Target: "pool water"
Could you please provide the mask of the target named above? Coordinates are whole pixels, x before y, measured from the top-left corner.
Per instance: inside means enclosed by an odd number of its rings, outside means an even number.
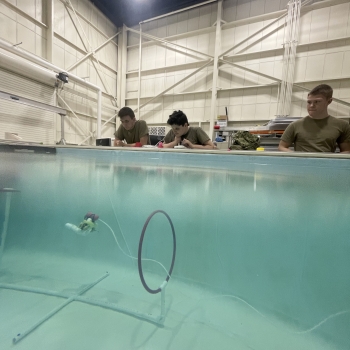
[[[11,193],[10,212],[0,267],[0,341],[2,348],[45,349],[240,349],[349,349],[350,295],[350,275],[348,267],[350,262],[350,194],[349,159],[330,159],[290,158],[133,151],[96,151],[59,149],[57,154],[45,155],[13,153],[0,153],[0,188],[13,188],[19,191]],[[134,309],[141,315],[156,317],[161,313],[161,296],[148,293],[141,284],[137,266],[137,258],[140,234],[147,218],[155,210],[164,210],[172,220],[176,233],[176,258],[173,272],[165,291],[165,316],[163,327],[127,313]],[[150,221],[145,234],[142,254],[145,279],[151,288],[157,289],[165,279],[171,263],[173,245],[171,227],[164,215],[156,214]],[[14,345],[11,339],[29,329],[47,314],[102,276],[102,280],[82,295],[87,298],[113,304],[127,312],[120,312],[75,300],[68,304]],[[66,228],[65,223],[79,225],[88,211],[98,214],[97,229],[84,237]],[[63,293],[66,298],[11,289],[11,285]],[[0,191],[0,225],[4,220],[9,195]]]

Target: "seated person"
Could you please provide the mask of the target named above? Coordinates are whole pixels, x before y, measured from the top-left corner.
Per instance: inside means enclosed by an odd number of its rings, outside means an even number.
[[[195,149],[215,149],[216,147],[210,139],[208,135],[199,127],[190,127],[186,116],[183,112],[179,110],[180,111],[174,111],[169,117],[167,122],[172,128],[165,137],[163,145],[164,148],[174,148],[175,146],[182,145],[188,148]]]
[[[149,132],[147,124],[144,120],[136,120],[135,115],[132,109],[128,107],[124,107],[119,110],[118,115],[120,118],[121,124],[115,133],[114,146],[129,147],[141,146],[149,144]]]
[[[307,110],[309,115],[301,119],[291,123],[286,129],[281,138],[278,149],[285,152],[294,152],[289,148],[294,142],[294,150],[302,152],[335,152],[337,144],[341,153],[350,153],[350,126],[348,122],[334,117],[328,114],[328,106],[332,101],[333,90],[330,85],[322,84],[317,86],[308,94],[307,103]]]

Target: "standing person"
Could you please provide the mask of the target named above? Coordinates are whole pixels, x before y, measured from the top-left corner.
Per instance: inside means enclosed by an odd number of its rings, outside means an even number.
[[[330,85],[322,84],[312,89],[308,95],[307,102],[307,110],[309,115],[290,124],[286,129],[281,138],[278,149],[285,152],[294,152],[289,148],[294,142],[294,150],[302,152],[335,152],[337,144],[341,153],[350,153],[350,126],[348,122],[334,117],[328,114],[328,107],[332,101],[333,90]]]
[[[199,127],[190,127],[188,121],[187,116],[180,110],[178,111],[174,111],[169,117],[167,122],[172,128],[165,137],[163,145],[164,148],[174,148],[175,146],[182,145],[188,148],[193,149],[217,149],[213,143],[208,135]]]
[[[132,109],[128,107],[124,107],[119,110],[118,115],[120,118],[121,124],[115,134],[114,146],[129,147],[141,146],[149,144],[149,132],[147,124],[144,120],[136,120],[135,115]]]

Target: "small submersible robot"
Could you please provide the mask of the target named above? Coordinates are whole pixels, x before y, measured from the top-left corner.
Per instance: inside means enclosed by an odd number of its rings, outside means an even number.
[[[97,226],[97,225],[96,221],[99,219],[99,215],[89,212],[84,216],[84,220],[77,226],[73,224],[69,223],[66,223],[65,226],[69,229],[80,235],[85,236],[92,232],[96,230]]]

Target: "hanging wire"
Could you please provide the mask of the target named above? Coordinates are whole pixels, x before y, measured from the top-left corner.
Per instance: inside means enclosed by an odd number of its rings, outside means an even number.
[[[290,115],[291,105],[293,90],[295,69],[296,53],[299,35],[300,11],[302,7],[311,2],[313,0],[305,0],[302,5],[300,0],[290,0],[288,3],[288,12],[285,21],[283,45],[284,49],[283,60],[282,75],[278,93],[277,110],[277,117],[286,117]]]

